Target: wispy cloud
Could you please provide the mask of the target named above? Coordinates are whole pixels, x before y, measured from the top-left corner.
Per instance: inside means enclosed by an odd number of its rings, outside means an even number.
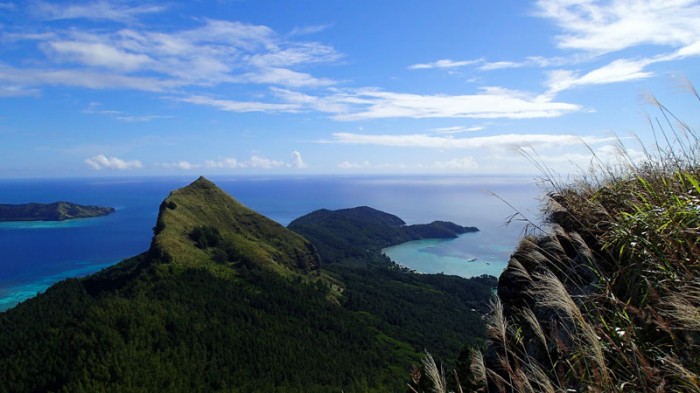
[[[313,95],[280,88],[272,88],[271,92],[279,101],[274,103],[237,101],[200,96],[195,96],[173,99],[194,104],[211,106],[224,111],[241,112],[263,111],[268,112],[293,112],[316,111],[330,114],[332,119],[340,121],[352,121],[387,118],[480,118],[484,119],[505,118],[515,119],[557,117],[569,113],[584,110],[579,105],[553,101],[544,95],[536,96],[524,92],[493,87],[482,89],[479,93],[470,95],[424,95],[392,92],[375,89],[329,89],[326,95]]]
[[[537,4],[537,15],[553,20],[564,32],[555,38],[559,47],[567,49],[576,49],[600,54],[612,52],[636,46],[647,44],[675,47],[682,47],[694,44],[700,40],[700,3],[695,0],[671,0],[667,1],[647,0],[617,0],[601,2],[588,0],[584,1],[556,0],[539,0]]]
[[[121,111],[106,109],[102,108],[99,103],[93,102],[83,111],[84,113],[98,115],[107,116],[123,122],[130,123],[147,122],[158,119],[170,118],[172,116],[152,115],[135,115],[126,113]]]
[[[448,59],[442,59],[434,62],[426,63],[416,64],[409,66],[409,69],[445,69],[463,67],[470,65],[478,64],[483,63],[483,59],[472,60],[468,60],[456,61]]]
[[[348,171],[375,171],[380,172],[384,171],[399,172],[413,171],[418,172],[458,172],[463,173],[466,171],[477,169],[479,166],[473,156],[461,157],[448,160],[436,161],[428,163],[413,162],[411,163],[400,162],[390,163],[374,163],[367,160],[361,161],[343,161],[337,165],[337,168]]]
[[[137,169],[142,167],[142,163],[138,160],[126,161],[117,157],[112,156],[110,157],[103,154],[99,154],[86,159],[85,163],[95,170],[110,169],[114,170],[118,170]]]
[[[0,82],[11,84],[18,89],[38,91],[41,86],[69,86],[93,89],[129,89],[143,91],[157,92],[170,89],[180,85],[180,81],[166,80],[150,77],[132,76],[109,72],[104,72],[82,69],[29,68],[21,67],[13,67],[0,63]]]
[[[294,105],[299,109],[303,108],[326,113],[334,113],[336,114],[349,112],[353,100],[348,98],[353,93],[337,93],[337,91],[333,91],[329,94],[325,96],[316,96],[286,89],[272,87],[271,91],[277,98],[287,103]]]
[[[298,112],[301,108],[299,105],[282,103],[246,102],[239,101],[218,99],[202,96],[191,96],[189,97],[172,97],[173,100],[199,105],[209,106],[223,111],[234,112]]]
[[[295,71],[284,68],[265,68],[256,70],[252,72],[246,73],[237,78],[234,78],[233,81],[240,81],[259,84],[264,84],[293,87],[313,87],[326,86],[336,84],[333,80],[321,78],[316,78],[308,74]]]
[[[336,166],[341,169],[351,171],[356,170],[360,170],[364,171],[368,170],[373,171],[404,171],[410,169],[412,166],[405,163],[374,163],[367,160],[357,162],[351,161],[343,161]]]
[[[0,97],[8,97],[31,96],[39,96],[40,94],[39,90],[25,88],[21,86],[7,85],[4,86],[0,85]]]
[[[587,85],[598,85],[632,81],[651,77],[655,74],[648,69],[651,65],[700,55],[700,0],[673,0],[669,1],[641,0],[581,1],[559,0],[537,0],[535,15],[553,21],[561,31],[552,39],[559,48],[569,51],[564,55],[548,57],[530,56],[520,60],[508,60],[490,61],[484,58],[469,60],[458,60],[444,59],[433,62],[413,65],[410,69],[452,69],[462,67],[472,67],[476,70],[487,71],[528,67],[548,68],[557,67],[580,66],[585,70],[560,69],[547,71],[546,91],[542,96],[552,98],[561,91]],[[636,58],[621,58],[609,60],[609,64],[586,70],[583,65],[590,64],[605,55],[644,45],[653,45],[662,50],[658,53]]]
[[[303,160],[301,153],[297,151],[293,151],[288,162],[272,159],[256,154],[251,155],[247,160],[239,160],[234,157],[229,157],[219,158],[215,160],[207,160],[202,164],[193,163],[183,160],[177,162],[171,163],[160,164],[161,167],[172,169],[188,170],[200,168],[219,169],[263,169],[267,170],[281,168],[301,169],[309,167]]]
[[[136,2],[137,5],[131,5],[127,2],[113,2],[101,0],[79,4],[55,4],[43,1],[38,1],[33,3],[33,10],[39,17],[50,20],[75,19],[107,20],[125,23],[133,22],[143,15],[159,13],[167,9],[162,5],[141,4],[140,2]]]
[[[487,127],[483,125],[478,125],[476,126],[467,127],[465,126],[457,126],[447,127],[433,128],[429,130],[439,134],[455,134],[467,132],[472,132],[481,131]]]
[[[363,89],[347,94],[335,96],[334,101],[351,106],[351,112],[334,115],[334,119],[345,121],[386,118],[481,118],[485,119],[502,118],[511,118],[515,119],[557,117],[565,114],[583,110],[579,105],[553,101],[545,96],[533,96],[524,92],[492,87],[483,89],[478,94],[466,95],[423,95],[391,92],[372,89]]]
[[[496,62],[489,62],[485,63],[478,68],[481,70],[487,71],[494,70],[502,69],[519,68],[529,64],[524,62],[504,61],[498,61]]]
[[[172,169],[185,170],[185,171],[194,169],[202,167],[200,166],[202,165],[193,164],[188,161],[184,160],[181,160],[176,162],[170,163],[163,163],[158,165],[161,167],[167,169]]]
[[[522,60],[516,61],[503,60],[501,61],[489,61],[484,58],[469,60],[457,60],[444,59],[433,62],[411,65],[408,69],[452,69],[472,66],[478,70],[485,71],[529,67],[547,67],[557,65],[563,65],[575,63],[582,61],[584,57],[580,56],[564,57],[553,57],[549,58],[540,56],[529,56]]]
[[[451,149],[483,149],[487,148],[502,149],[509,149],[531,147],[540,147],[544,148],[568,146],[579,146],[584,143],[592,144],[615,141],[615,138],[581,137],[573,135],[551,134],[507,134],[481,137],[461,138],[420,134],[383,135],[358,134],[353,133],[334,133],[331,140],[318,141],[322,143],[331,143],[386,146],[399,147],[417,147],[450,150]]]
[[[651,65],[659,63],[683,59],[687,57],[696,56],[700,56],[700,40],[697,44],[684,47],[672,53],[662,54],[656,56],[636,59],[617,59],[603,66],[590,71],[582,75],[577,72],[569,70],[555,70],[548,73],[548,91],[546,95],[552,96],[558,92],[580,86],[591,85],[597,85],[624,82],[648,78],[654,76],[654,73],[646,69]]]
[[[620,59],[582,75],[577,75],[575,72],[567,70],[556,70],[549,73],[549,79],[547,83],[549,90],[549,94],[555,94],[559,92],[579,86],[605,84],[623,82],[651,77],[654,74],[643,69],[648,65],[655,62],[650,59],[633,60]]]
[[[1,37],[7,41],[36,46],[44,56],[23,60],[23,64],[0,64],[0,81],[7,79],[18,85],[36,87],[47,85],[62,85],[98,89],[134,89],[150,91],[162,91],[195,87],[210,87],[222,84],[258,84],[302,88],[334,85],[334,80],[316,77],[293,68],[310,65],[333,62],[342,57],[333,47],[315,42],[293,41],[280,36],[267,26],[220,20],[204,19],[199,27],[184,30],[163,32],[134,27],[111,30],[90,30],[86,28],[52,29],[39,33],[34,32],[6,33]],[[151,7],[139,6],[125,9],[133,11],[130,15],[138,15],[135,10],[156,12]],[[77,7],[70,15],[86,14],[88,6]],[[102,10],[108,3],[100,2],[90,4]],[[37,3],[50,10],[54,6],[47,3]],[[35,64],[28,68],[26,63]]]
[[[314,34],[324,31],[332,26],[329,24],[323,24],[321,25],[317,25],[298,27],[294,28],[289,34],[291,36],[296,36]]]
[[[130,53],[120,48],[116,48],[105,43],[100,42],[70,41],[50,41],[42,46],[49,54],[53,56],[60,62],[70,62],[82,64],[91,67],[101,67],[109,69],[125,71],[132,71],[146,68],[155,61],[147,55],[139,53],[138,54]]]
[[[207,168],[238,168],[239,166],[238,160],[235,158],[229,157],[231,158],[221,158],[217,160],[208,160],[204,163]]]

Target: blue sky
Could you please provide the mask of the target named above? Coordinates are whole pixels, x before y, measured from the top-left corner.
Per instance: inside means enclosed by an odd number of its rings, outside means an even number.
[[[654,141],[648,119],[660,116],[648,97],[655,96],[693,128],[698,122],[698,104],[687,86],[700,83],[700,1],[591,0],[489,1],[356,0],[84,1],[0,1],[0,177],[273,174],[531,174],[538,171],[518,150],[533,150],[546,165],[563,174],[588,166],[592,149],[602,159],[614,159],[620,139],[633,159],[642,156],[638,138],[650,147]]]

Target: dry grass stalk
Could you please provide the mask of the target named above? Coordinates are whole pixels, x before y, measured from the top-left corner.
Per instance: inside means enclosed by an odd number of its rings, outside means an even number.
[[[432,356],[427,352],[426,355],[423,359],[423,364],[425,376],[427,377],[430,382],[434,393],[447,393],[446,382],[442,373],[439,369],[434,360]]]

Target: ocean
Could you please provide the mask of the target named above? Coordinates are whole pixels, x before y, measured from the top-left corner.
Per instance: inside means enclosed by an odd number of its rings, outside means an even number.
[[[506,219],[515,212],[508,203],[534,221],[538,219],[540,191],[532,179],[512,177],[420,176],[326,176],[278,177],[247,176],[243,177],[211,177],[212,181],[246,206],[286,226],[294,219],[320,208],[333,209],[367,206],[397,215],[409,224],[426,223],[435,220],[449,220],[461,225],[478,227],[480,232],[466,234],[452,240],[424,240],[407,243],[386,249],[385,253],[398,263],[422,273],[444,273],[469,277],[484,274],[499,275],[522,234],[523,224],[518,222],[506,226]],[[0,222],[0,312],[45,290],[52,284],[65,278],[83,276],[97,271],[148,249],[160,204],[170,191],[187,185],[197,177],[164,178],[52,179],[0,180],[0,203],[16,203],[68,201],[81,204],[116,207],[116,213],[104,217],[58,222]]]

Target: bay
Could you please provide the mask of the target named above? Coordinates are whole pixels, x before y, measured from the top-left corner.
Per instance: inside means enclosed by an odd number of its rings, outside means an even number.
[[[398,263],[422,272],[439,272],[462,275],[499,274],[522,231],[522,225],[505,226],[506,219],[514,211],[491,193],[496,194],[532,217],[536,217],[538,188],[529,179],[509,177],[425,176],[333,176],[271,177],[250,176],[246,177],[211,177],[216,184],[242,203],[284,225],[298,217],[320,208],[333,209],[368,206],[399,216],[409,224],[446,220],[463,225],[480,227],[481,231],[448,241],[425,241],[416,245],[404,243],[401,253],[391,257]],[[148,249],[160,202],[171,192],[192,182],[196,177],[153,178],[46,179],[0,180],[0,203],[15,203],[68,201],[76,203],[116,207],[116,213],[104,217],[58,222],[0,222],[0,311],[37,294],[62,279],[90,274]]]

